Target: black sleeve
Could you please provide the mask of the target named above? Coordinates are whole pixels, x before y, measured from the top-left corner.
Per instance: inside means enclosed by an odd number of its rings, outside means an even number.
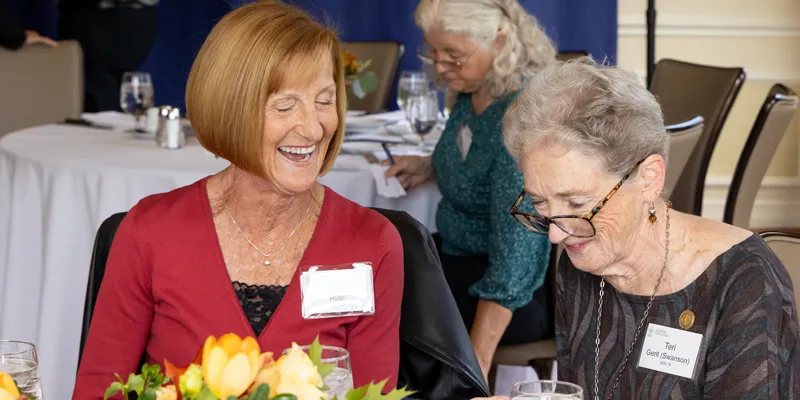
[[[15,51],[24,45],[26,38],[25,31],[22,25],[19,24],[12,15],[0,7],[0,46],[8,48]]]

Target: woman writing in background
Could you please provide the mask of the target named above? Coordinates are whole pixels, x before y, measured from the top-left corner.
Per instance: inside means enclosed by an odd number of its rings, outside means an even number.
[[[394,166],[386,171],[387,176],[396,176],[407,189],[435,178],[443,197],[436,213],[440,256],[445,274],[470,335],[484,375],[488,373],[498,343],[513,344],[533,341],[554,336],[552,314],[543,285],[549,258],[549,244],[545,238],[530,234],[508,215],[508,210],[522,183],[522,177],[502,143],[501,121],[507,106],[525,82],[541,69],[554,62],[555,51],[549,39],[537,26],[535,18],[526,13],[516,0],[422,0],[416,11],[416,22],[423,31],[427,45],[425,60],[434,66],[438,76],[457,97],[445,129],[432,157],[396,157]]]
[[[355,386],[389,378],[386,388],[395,387],[398,372],[400,305],[403,288],[403,249],[397,230],[382,216],[347,200],[317,182],[317,178],[331,168],[344,136],[345,93],[341,54],[336,37],[299,10],[277,2],[265,1],[246,5],[228,14],[216,25],[197,56],[188,81],[186,104],[199,142],[209,151],[232,162],[230,168],[175,191],[145,198],[130,210],[116,233],[85,349],[73,398],[98,400],[117,372],[124,376],[136,369],[143,354],[149,363],[169,360],[176,365],[188,365],[207,336],[232,332],[242,336],[256,336],[262,351],[279,354],[293,342],[311,343],[318,334],[322,343],[349,349]],[[311,267],[355,262],[371,262],[375,304],[375,315],[304,320],[301,311],[299,274]]]

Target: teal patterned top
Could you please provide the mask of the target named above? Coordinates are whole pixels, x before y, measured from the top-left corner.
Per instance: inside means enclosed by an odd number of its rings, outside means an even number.
[[[504,146],[502,136],[502,118],[510,102],[515,98],[515,94],[494,102],[479,115],[473,114],[471,95],[460,95],[453,107],[445,129],[433,154],[433,165],[442,197],[436,215],[437,227],[442,237],[442,252],[456,256],[489,255],[489,266],[484,276],[469,289],[473,296],[493,301],[513,311],[528,304],[535,290],[543,284],[549,260],[550,245],[547,236],[531,233],[507,212],[523,187],[523,178],[514,161]],[[457,144],[458,132],[466,125],[472,131],[472,142],[464,160]]]

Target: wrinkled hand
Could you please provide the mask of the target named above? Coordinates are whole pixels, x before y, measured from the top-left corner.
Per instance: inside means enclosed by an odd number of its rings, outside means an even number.
[[[58,43],[54,40],[50,38],[41,35],[37,32],[33,30],[25,30],[26,38],[25,45],[38,44],[44,44],[51,47],[57,47]]]
[[[422,184],[433,178],[433,170],[431,157],[405,156],[394,156],[395,164],[385,171],[385,176],[388,177],[396,176],[403,187],[407,190]]]

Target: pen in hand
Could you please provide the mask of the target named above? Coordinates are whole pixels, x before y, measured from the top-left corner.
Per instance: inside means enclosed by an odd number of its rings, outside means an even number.
[[[395,162],[391,153],[388,147],[388,144],[386,143],[381,143],[381,145],[387,157],[387,159],[390,165],[394,165],[396,163]]]

